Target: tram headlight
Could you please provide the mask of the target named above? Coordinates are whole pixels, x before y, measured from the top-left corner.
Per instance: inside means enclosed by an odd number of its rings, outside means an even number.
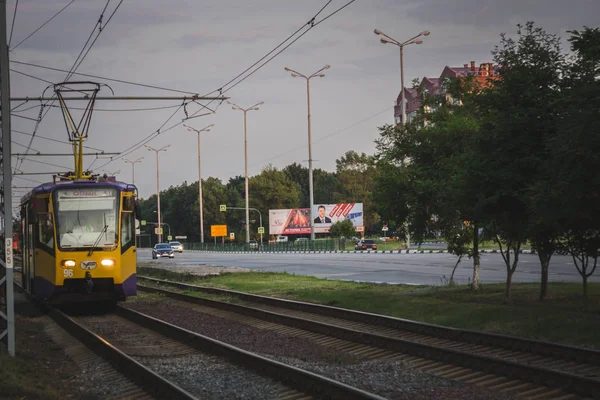
[[[76,261],[74,260],[62,260],[61,262],[61,266],[63,267],[70,268],[74,268],[76,265]]]
[[[113,259],[104,259],[101,261],[101,265],[105,267],[111,267],[115,265],[115,260]]]

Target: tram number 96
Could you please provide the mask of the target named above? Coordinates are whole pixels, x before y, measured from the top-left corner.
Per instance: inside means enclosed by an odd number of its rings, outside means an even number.
[[[64,271],[64,277],[73,277],[73,270],[71,269],[66,269],[62,270]]]

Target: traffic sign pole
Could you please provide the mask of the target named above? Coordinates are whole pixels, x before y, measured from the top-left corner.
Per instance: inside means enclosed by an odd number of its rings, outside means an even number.
[[[255,211],[259,213],[259,223],[261,228],[262,226],[263,230],[261,233],[260,228],[259,229],[259,234],[261,235],[260,239],[262,244],[263,240],[264,228],[262,222],[262,215],[260,211],[258,209],[249,207],[251,208],[248,209],[251,210]],[[220,205],[220,209],[221,213],[226,211],[228,207],[225,205]],[[237,207],[229,207],[229,209],[241,210],[245,210],[247,208]]]

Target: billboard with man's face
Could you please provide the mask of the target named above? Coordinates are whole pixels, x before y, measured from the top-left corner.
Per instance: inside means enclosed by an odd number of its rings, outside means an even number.
[[[351,219],[357,232],[361,232],[364,230],[363,217],[363,203],[341,203],[339,204],[315,204],[313,212],[313,220],[315,229],[315,233],[328,233],[332,224],[345,219]],[[275,235],[310,234],[311,227],[310,222],[310,212],[309,208],[298,208],[294,209],[287,209],[269,210],[269,235]]]

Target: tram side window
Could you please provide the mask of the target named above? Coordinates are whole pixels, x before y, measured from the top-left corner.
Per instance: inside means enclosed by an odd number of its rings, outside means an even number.
[[[133,212],[123,212],[122,215],[121,239],[122,248],[126,246],[132,241],[133,237]]]
[[[52,215],[49,213],[39,213],[38,216],[38,240],[39,244],[50,248],[54,248],[54,228],[52,219]]]

